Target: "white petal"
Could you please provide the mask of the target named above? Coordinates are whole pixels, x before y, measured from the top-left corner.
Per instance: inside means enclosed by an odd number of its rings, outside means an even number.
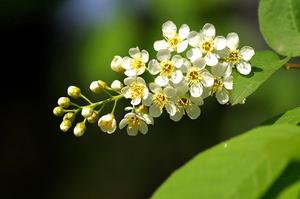
[[[194,104],[190,105],[190,106],[186,108],[187,115],[192,119],[196,119],[200,116],[201,112],[200,108],[196,105]]]
[[[144,79],[140,77],[137,77],[136,80],[137,82],[142,84],[146,85],[146,83]]]
[[[188,40],[183,40],[185,41],[180,42],[177,47],[177,53],[181,53],[181,52],[185,51],[188,46],[189,42],[188,44]]]
[[[193,65],[200,68],[201,69],[203,69],[206,65],[206,61],[201,57],[197,58],[199,59],[194,60]]]
[[[171,102],[167,104],[166,105],[165,107],[170,116],[174,116],[176,113],[176,107],[174,103],[172,102]]]
[[[137,128],[127,127],[127,134],[130,136],[136,136],[138,133],[138,128],[136,127]]]
[[[202,92],[201,98],[204,99],[210,96],[211,94],[211,89],[209,88],[204,87],[203,90],[203,94]]]
[[[233,88],[233,77],[232,76],[228,76],[228,77],[223,78],[223,82],[224,86],[227,90],[232,90]]]
[[[153,75],[155,75],[159,73],[160,71],[160,66],[157,60],[155,59],[153,59],[149,62],[148,67],[148,71]]]
[[[132,99],[131,102],[131,104],[135,106],[141,103],[141,98],[135,98],[137,99]]]
[[[155,41],[154,43],[154,47],[155,51],[158,51],[163,49],[167,49],[168,47],[168,43],[164,40],[158,40],[160,41]]]
[[[136,74],[139,75],[140,75],[144,73],[146,69],[147,68],[143,67],[138,69]]]
[[[125,85],[129,85],[135,81],[135,78],[129,77],[124,79],[124,83]]]
[[[196,97],[196,98],[191,96],[190,99],[193,103],[199,106],[199,105],[203,105],[204,102],[202,97]]]
[[[211,71],[214,76],[219,77],[227,76],[228,73],[229,75],[229,71],[231,74],[231,69],[227,69],[230,68],[232,68],[225,62],[221,62],[223,63],[219,63],[214,66],[211,67]]]
[[[177,95],[184,95],[189,91],[189,87],[186,85],[188,84],[183,83],[179,84],[177,87],[176,85]]]
[[[163,50],[159,50],[157,53],[157,58],[159,61],[168,60],[171,58],[171,52],[167,49],[161,49]]]
[[[243,60],[248,61],[250,60],[255,53],[253,48],[249,46],[245,46],[241,48],[240,52]]]
[[[211,87],[214,83],[214,79],[212,75],[208,72],[203,72],[202,74],[201,72],[202,79],[203,77],[202,82],[203,86],[207,87]]]
[[[131,58],[127,56],[123,58],[123,63],[122,64],[123,68],[127,70],[131,69]]]
[[[214,48],[217,50],[223,50],[226,46],[226,41],[225,37],[221,36],[217,36],[216,38],[215,36],[214,43]]]
[[[143,105],[148,106],[150,106],[152,103],[152,94],[149,93],[148,97],[142,101]]]
[[[208,53],[204,58],[205,61],[208,66],[213,66],[217,64],[218,63],[218,59],[216,55],[212,53]]]
[[[222,104],[226,104],[229,100],[229,95],[227,90],[223,88],[221,91],[216,93],[216,97],[219,103]]]
[[[112,126],[111,129],[108,129],[107,133],[110,134],[114,133],[117,127],[117,124],[115,118],[112,122]]]
[[[244,75],[246,75],[250,74],[251,70],[251,65],[247,62],[241,61],[243,62],[238,63],[237,65],[237,69],[239,72],[240,73]]]
[[[177,70],[172,74],[171,79],[174,84],[177,84],[181,82],[183,78],[183,75],[181,71],[179,70]]]
[[[149,91],[147,87],[145,87],[143,91],[143,100],[147,99],[149,95]]]
[[[175,97],[176,93],[176,89],[170,86],[167,86],[163,91],[165,95],[169,98],[171,98]]]
[[[145,135],[148,131],[148,127],[146,123],[143,121],[140,122],[139,130],[141,133]]]
[[[154,93],[161,92],[162,90],[162,88],[157,84],[152,82],[152,83],[149,84],[149,86],[150,90]]]
[[[227,42],[226,43],[227,47],[231,50],[233,50],[237,49],[237,48],[239,44],[239,37],[237,33],[231,32],[233,33],[229,33],[226,38]]]
[[[159,117],[162,113],[162,109],[158,106],[154,104],[150,106],[149,110],[149,114],[153,117]]]
[[[182,57],[179,55],[174,55],[172,58],[173,63],[174,61],[174,66],[177,68],[181,68],[181,66],[182,66],[184,61]]]
[[[122,129],[127,125],[127,119],[122,119],[119,124],[119,128]]]
[[[202,54],[201,50],[198,48],[194,48],[190,49],[189,51],[187,51],[186,55],[188,59],[190,59],[193,63],[196,59],[201,58]]]
[[[164,36],[168,38],[174,37],[175,36],[177,32],[177,28],[175,24],[171,21],[169,21],[165,22],[162,26],[162,31]]]
[[[137,47],[135,48],[130,48],[129,51],[129,55],[133,58],[141,58],[141,54],[139,48]]]
[[[183,118],[184,110],[181,108],[178,110],[177,111],[175,114],[176,115],[170,116],[170,120],[171,119],[176,122],[180,120],[181,120],[182,116]]]
[[[159,75],[159,77],[158,75],[155,79],[155,83],[159,85],[160,86],[166,86],[167,85],[169,80],[167,79],[169,78],[165,77]]]
[[[147,63],[149,59],[149,54],[146,50],[142,50],[141,55],[142,61],[145,63]]]
[[[190,30],[189,26],[187,24],[183,24],[183,26],[182,24],[179,30],[178,36],[179,34],[179,36],[182,40],[187,38],[189,34]]]
[[[200,97],[203,91],[203,88],[201,84],[199,83],[200,84],[195,84],[190,87],[190,92],[191,96],[196,97]]]
[[[206,23],[203,27],[201,32],[205,37],[206,38],[214,38],[215,36],[216,31],[214,25],[210,24],[211,23]]]
[[[153,125],[154,124],[154,120],[153,117],[152,117],[148,114],[144,114],[143,117],[146,123],[148,124],[152,124]]]
[[[127,86],[121,89],[121,93],[123,94],[126,99],[130,98],[130,96],[129,87]]]
[[[123,73],[127,76],[130,77],[137,76],[137,71],[132,69],[128,69],[130,70],[127,70]]]
[[[190,32],[190,33],[188,37],[188,41],[191,46],[195,47],[199,46],[199,45],[203,39],[202,36],[197,32],[194,31]]]

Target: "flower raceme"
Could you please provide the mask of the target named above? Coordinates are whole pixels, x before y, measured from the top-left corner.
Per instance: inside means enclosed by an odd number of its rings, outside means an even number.
[[[226,37],[216,35],[215,27],[211,24],[207,23],[201,28],[199,32],[190,30],[189,26],[185,24],[181,25],[179,29],[172,21],[167,21],[162,26],[163,39],[154,42],[154,49],[157,53],[155,58],[149,59],[149,54],[146,50],[142,50],[138,47],[130,48],[128,52],[129,56],[123,56],[115,55],[111,62],[111,69],[126,76],[123,81],[115,80],[110,85],[101,80],[93,81],[90,86],[90,90],[96,94],[106,94],[108,98],[97,102],[93,102],[83,95],[79,87],[71,86],[66,90],[69,97],[60,97],[58,100],[58,106],[53,109],[54,116],[63,116],[63,120],[60,126],[61,131],[66,132],[72,127],[72,123],[76,122],[76,115],[81,114],[83,120],[77,122],[73,131],[76,137],[82,136],[86,130],[86,123],[97,123],[103,133],[111,134],[115,132],[118,126],[121,130],[127,126],[127,134],[131,136],[136,136],[139,132],[145,135],[148,131],[148,125],[154,125],[154,118],[160,117],[165,110],[172,121],[179,121],[185,115],[192,119],[197,119],[201,113],[200,106],[204,105],[204,99],[210,96],[215,96],[219,104],[229,104],[231,91],[234,89],[232,71],[236,70],[239,75],[247,75],[251,73],[251,67],[250,60],[255,53],[253,47],[245,46],[239,49],[239,36],[235,33],[229,33]],[[118,124],[114,114],[117,106],[118,101],[123,98],[128,99],[131,105],[123,110],[128,111]],[[153,76],[153,82],[146,82],[142,76],[146,71]],[[70,98],[76,99],[81,98],[88,103],[82,106],[72,102]],[[112,102],[113,106],[111,111],[103,114],[106,106]]]

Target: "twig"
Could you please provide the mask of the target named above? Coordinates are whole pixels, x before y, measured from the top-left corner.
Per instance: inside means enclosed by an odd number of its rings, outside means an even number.
[[[298,69],[300,69],[300,64],[288,63],[284,65],[285,69],[289,70],[289,69],[293,68]]]

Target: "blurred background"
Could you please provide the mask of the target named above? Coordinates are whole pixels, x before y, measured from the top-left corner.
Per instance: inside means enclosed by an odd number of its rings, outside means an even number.
[[[166,115],[157,120],[146,136],[128,137],[125,131],[118,131],[112,135],[103,134],[95,125],[89,125],[86,134],[80,138],[74,137],[72,133],[60,133],[59,126],[61,119],[51,114],[59,96],[66,96],[66,88],[70,85],[78,85],[88,97],[93,95],[87,90],[91,81],[101,79],[109,81],[123,78],[110,70],[110,63],[114,55],[127,56],[128,48],[137,46],[149,50],[151,57],[156,56],[152,46],[154,41],[161,38],[161,23],[172,19],[178,26],[185,22],[194,30],[198,30],[207,22],[213,23],[217,29],[217,34],[225,35],[229,32],[235,31],[239,33],[242,43],[252,46],[257,50],[268,50],[258,29],[257,10],[258,0],[212,0],[208,1],[190,0],[56,0],[49,1],[35,0],[2,0],[0,16],[1,23],[2,69],[2,106],[0,150],[0,174],[1,178],[0,197],[4,199],[9,198],[79,198],[132,199],[149,198],[156,188],[175,170],[198,153],[220,142],[254,127],[269,118],[300,105],[299,87],[300,83],[300,70],[279,71],[252,95],[247,100],[246,104],[233,107],[219,105],[214,98],[208,99],[202,109],[202,116],[194,122],[186,118],[178,123],[171,122]],[[116,116],[121,120],[121,114]]]

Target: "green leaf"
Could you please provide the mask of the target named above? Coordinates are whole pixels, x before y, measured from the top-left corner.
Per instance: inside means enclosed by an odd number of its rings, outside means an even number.
[[[260,29],[264,38],[270,47],[280,54],[285,56],[289,56],[293,57],[300,56],[300,0],[261,0],[259,6],[258,13]]]
[[[297,182],[287,188],[279,195],[278,199],[299,199],[300,197],[300,181]]]
[[[296,125],[300,123],[300,107],[293,109],[287,112],[280,117],[275,123],[276,124],[283,124],[285,123],[292,124]]]
[[[187,198],[192,199],[196,198],[223,199],[241,198],[245,199],[256,198],[260,197],[285,168],[292,158],[300,158],[300,127],[286,124],[260,127],[246,133],[214,147],[198,155],[181,168],[174,172],[158,190],[153,195],[153,199],[171,199]]]
[[[234,78],[233,83],[233,89],[231,93],[230,102],[233,105],[235,105],[243,102],[244,99],[250,95],[264,82],[276,71],[284,65],[290,58],[286,58],[281,61],[278,56],[274,53],[270,51],[258,51],[254,56],[251,61],[252,66],[252,72],[250,75],[246,76],[241,75],[235,72],[233,74]]]

